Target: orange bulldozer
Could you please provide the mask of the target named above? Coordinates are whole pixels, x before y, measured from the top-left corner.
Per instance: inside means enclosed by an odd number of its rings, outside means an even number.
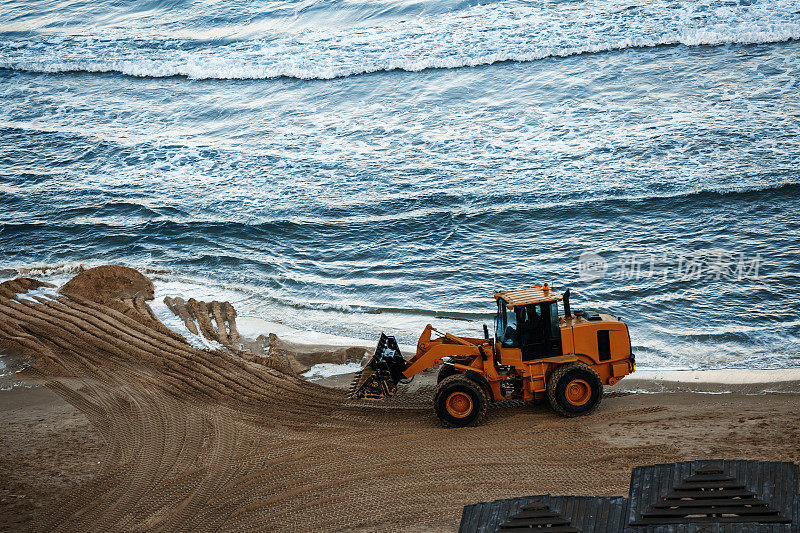
[[[462,337],[440,332],[430,325],[426,326],[419,339],[415,356],[408,360],[404,360],[394,337],[381,334],[375,354],[353,381],[349,396],[358,399],[385,399],[396,394],[398,384],[435,365],[441,365],[434,397],[434,410],[445,426],[467,426],[479,424],[486,413],[488,403],[512,399],[530,402],[547,400],[552,409],[561,416],[572,417],[591,413],[600,404],[604,385],[612,385],[636,369],[627,326],[620,319],[607,314],[570,311],[569,289],[562,295],[557,294],[546,284],[524,289],[495,293],[497,308],[494,339],[490,337],[488,327],[484,324],[484,338]],[[559,314],[559,302],[563,302],[563,314]]]

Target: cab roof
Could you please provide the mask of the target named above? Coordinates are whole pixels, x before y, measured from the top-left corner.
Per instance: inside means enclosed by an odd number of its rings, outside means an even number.
[[[550,302],[562,300],[562,296],[555,293],[550,287],[548,283],[530,287],[528,288],[502,292],[496,292],[494,296],[496,300],[503,299],[506,303],[509,309],[519,305],[526,305],[535,304],[543,302]]]

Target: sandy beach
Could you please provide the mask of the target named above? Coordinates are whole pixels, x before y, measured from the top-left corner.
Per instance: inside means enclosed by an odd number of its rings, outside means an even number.
[[[258,354],[259,340],[242,339],[252,350],[227,347],[213,351],[196,349],[150,315],[142,299],[119,297],[119,280],[88,280],[77,288],[47,294],[34,279],[0,284],[0,346],[6,362],[21,371],[5,375],[0,392],[3,482],[0,497],[0,529],[11,531],[162,530],[215,530],[322,531],[341,530],[456,531],[464,504],[529,494],[625,495],[632,466],[652,463],[712,458],[800,461],[799,383],[791,371],[761,384],[754,373],[711,374],[705,385],[697,374],[682,383],[643,372],[607,389],[603,403],[593,416],[561,419],[546,407],[513,402],[492,407],[481,427],[444,430],[429,405],[436,373],[426,372],[385,404],[347,400],[344,390],[351,376],[334,376],[311,383],[286,368],[287,354],[309,362],[314,354],[342,354],[342,346],[306,346],[301,350],[286,342],[268,355]],[[131,282],[136,294],[147,294],[147,279],[140,275]]]

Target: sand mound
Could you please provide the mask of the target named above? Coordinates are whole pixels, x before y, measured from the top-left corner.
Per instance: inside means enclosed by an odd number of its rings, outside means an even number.
[[[297,374],[302,374],[310,369],[310,365],[301,363],[296,357],[296,353],[286,348],[286,347],[275,334],[270,333],[268,341],[269,351],[269,358],[278,369]]]
[[[322,363],[329,363],[340,364],[361,362],[368,350],[364,347],[344,347],[338,348],[327,346],[298,344],[286,341],[271,333],[268,341],[270,358],[276,359],[281,358],[285,360],[292,371],[296,373],[303,373],[309,370],[311,366]]]
[[[311,366],[321,363],[333,363],[340,364],[361,361],[366,351],[364,347],[336,347],[298,344],[285,341],[270,332],[269,337],[261,336],[255,341],[241,337],[236,326],[236,311],[230,302],[205,302],[191,298],[187,301],[180,297],[165,297],[164,302],[173,314],[182,321],[190,333],[215,341],[248,360],[269,366],[287,373],[300,374],[308,371]]]
[[[240,339],[235,320],[237,313],[230,302],[213,301],[208,303],[190,298],[187,302],[180,298],[165,297],[164,301],[168,308],[179,318],[183,321],[187,329],[194,335],[203,335],[206,339],[218,342],[224,345],[237,347]]]
[[[217,342],[223,346],[233,354],[246,360],[275,369],[288,374],[301,374],[309,368],[297,362],[291,354],[283,351],[267,352],[271,341],[262,336],[255,341],[240,337],[236,324],[236,311],[230,302],[205,302],[191,298],[187,301],[180,297],[165,297],[164,302],[173,314],[180,319],[191,334],[205,337],[206,339]],[[271,333],[270,338],[275,337]]]
[[[152,329],[178,340],[185,341],[182,337],[162,324],[150,307],[147,302],[154,299],[154,287],[152,281],[139,272],[132,268],[116,265],[106,265],[85,270],[74,277],[59,289],[59,293],[77,302],[94,302],[106,305],[114,310],[118,311]]]
[[[152,300],[154,296],[154,289],[152,281],[137,271],[131,268],[117,265],[107,265],[89,269],[74,277],[59,290],[61,294],[74,299],[88,300],[103,303],[113,300],[120,300],[141,298],[145,300]]]
[[[0,283],[0,298],[13,298],[16,294],[23,293],[30,290],[34,290],[43,287],[54,287],[54,285],[30,278],[26,278],[22,277]]]

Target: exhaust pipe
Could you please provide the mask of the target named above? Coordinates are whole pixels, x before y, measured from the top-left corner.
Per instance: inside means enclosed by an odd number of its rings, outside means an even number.
[[[568,288],[563,294],[563,302],[565,318],[570,318],[571,316],[571,310],[569,301],[570,295],[570,289]]]

